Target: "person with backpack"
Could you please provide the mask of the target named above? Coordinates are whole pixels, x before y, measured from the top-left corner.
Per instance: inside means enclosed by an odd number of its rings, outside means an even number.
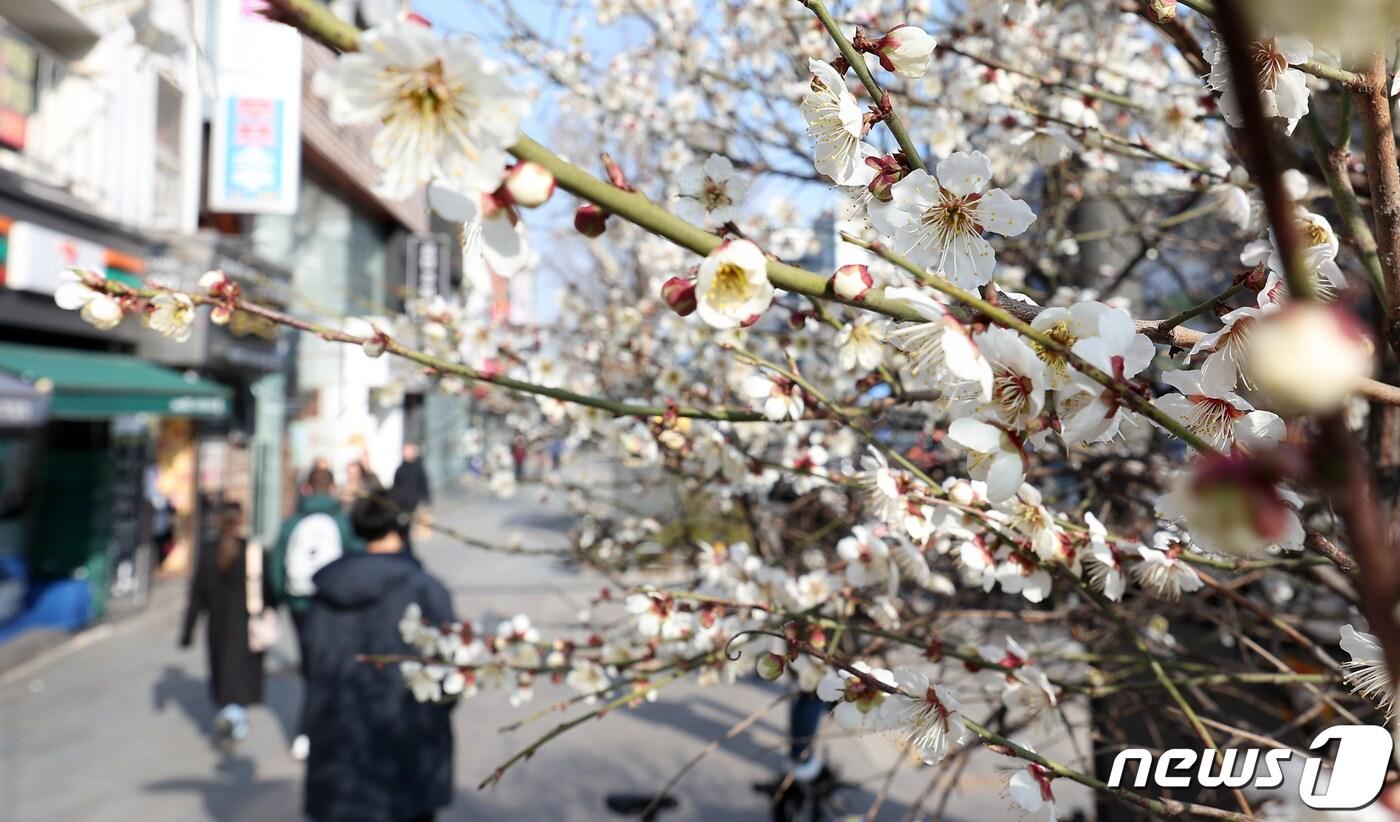
[[[399,531],[399,505],[382,491],[357,502],[351,515],[355,533],[366,542],[366,552],[343,556],[321,569],[314,579],[316,591],[306,618],[308,658],[306,722],[312,741],[305,777],[304,812],[316,822],[403,822],[428,820],[451,802],[453,787],[453,737],[449,714],[456,701],[445,704],[418,702],[396,665],[379,665],[361,660],[360,656],[397,656],[417,653],[403,638],[399,625],[409,605],[417,605],[424,620],[439,625],[454,621],[451,597],[446,587],[405,551]]]
[[[361,551],[363,546],[355,536],[335,490],[334,476],[328,468],[319,464],[308,474],[296,512],[283,524],[268,564],[268,582],[274,603],[287,605],[296,630],[302,679],[306,683],[308,650],[305,621],[311,599],[316,590],[313,577],[325,566],[345,554]],[[294,759],[305,760],[311,743],[306,731],[304,693],[303,704],[291,750]]]

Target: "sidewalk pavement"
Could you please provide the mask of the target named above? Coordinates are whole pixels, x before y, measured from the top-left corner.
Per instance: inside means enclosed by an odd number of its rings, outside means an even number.
[[[300,820],[302,767],[286,754],[300,692],[290,628],[269,656],[266,705],[252,710],[252,733],[232,756],[221,756],[208,741],[214,709],[207,695],[204,650],[179,651],[175,643],[183,596],[157,595],[142,615],[92,630],[0,676],[0,805],[7,820],[28,821]],[[455,710],[457,798],[442,820],[607,820],[607,793],[653,793],[713,740],[782,693],[778,686],[753,680],[709,689],[685,681],[664,688],[659,701],[583,724],[544,746],[532,759],[515,765],[497,787],[478,792],[476,785],[512,754],[572,714],[550,714],[513,732],[499,733],[499,727],[540,711],[569,695],[565,688],[538,681],[534,703],[514,709],[501,691],[466,700]],[[545,630],[571,619],[605,581],[561,566],[551,559],[484,552],[434,537],[416,548],[421,559],[453,590],[458,616],[488,621],[524,611]],[[750,784],[768,779],[784,765],[786,713],[781,707],[700,761],[671,792],[681,803],[665,820],[767,820],[766,800]],[[844,780],[858,785],[841,794],[852,811],[863,811],[884,791],[879,820],[906,820],[932,778],[947,771],[911,763],[885,738],[832,735],[824,744]],[[519,534],[530,549],[561,545],[569,520],[555,498],[545,502],[533,488],[503,502],[479,487],[444,494],[435,513],[439,521],[489,542]],[[981,754],[961,775],[944,819],[1009,818],[999,758]],[[1063,816],[1085,798],[1056,784]],[[1068,746],[1047,753],[1071,756]],[[931,801],[921,811],[934,819]]]

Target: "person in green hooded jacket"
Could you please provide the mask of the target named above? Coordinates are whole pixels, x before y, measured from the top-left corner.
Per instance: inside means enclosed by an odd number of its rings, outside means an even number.
[[[283,524],[268,563],[268,584],[275,602],[287,606],[296,630],[303,683],[307,678],[306,662],[307,658],[305,620],[315,588],[313,577],[323,567],[343,555],[363,551],[363,544],[355,535],[335,490],[334,477],[328,468],[318,466],[309,471],[296,512]],[[310,741],[305,733],[303,705],[291,751],[294,758],[304,760],[309,752]]]

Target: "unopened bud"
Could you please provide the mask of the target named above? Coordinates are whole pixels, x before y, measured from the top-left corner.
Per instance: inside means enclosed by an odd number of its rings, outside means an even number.
[[[597,237],[602,235],[606,229],[607,212],[592,203],[586,203],[576,210],[574,221],[574,226],[577,231],[587,237]]]
[[[661,291],[662,296],[669,308],[681,316],[687,316],[697,309],[697,300],[694,281],[683,277],[672,277],[663,284]]]
[[[836,271],[831,278],[831,286],[834,293],[839,297],[848,301],[858,301],[863,300],[866,293],[873,285],[873,279],[870,274],[867,266],[858,264],[843,266]]]
[[[548,201],[555,189],[555,180],[552,174],[540,164],[528,161],[516,165],[508,172],[505,182],[505,187],[512,203],[525,208],[535,208]]]
[[[1161,23],[1176,19],[1177,13],[1177,0],[1149,0],[1148,4],[1148,10],[1152,20],[1156,23]]]
[[[884,202],[890,202],[893,198],[892,189],[895,184],[907,176],[909,169],[904,162],[902,153],[878,157],[869,157],[865,159],[865,164],[877,172],[867,187],[875,199]]]
[[[1248,338],[1244,372],[1278,410],[1301,414],[1322,414],[1339,409],[1356,389],[1361,380],[1370,376],[1374,368],[1375,350],[1372,342],[1357,319],[1341,306],[1294,302],[1276,313],[1259,319]]]
[[[757,664],[757,672],[760,677],[769,681],[774,681],[783,675],[786,667],[786,661],[781,655],[771,652],[766,652],[759,660]]]
[[[933,53],[937,46],[936,39],[918,27],[906,24],[898,26],[886,33],[876,44],[876,52],[883,68],[905,78],[918,78],[926,73]]]
[[[389,339],[388,335],[377,327],[373,327],[373,334],[362,344],[362,348],[365,354],[371,358],[378,358],[385,352]]]
[[[208,271],[200,277],[198,282],[199,286],[212,294],[217,296],[222,294],[229,286],[231,281],[225,273],[221,270],[216,269]]]

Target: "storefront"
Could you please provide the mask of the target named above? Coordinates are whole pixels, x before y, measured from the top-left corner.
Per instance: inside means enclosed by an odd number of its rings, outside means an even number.
[[[164,420],[220,420],[229,414],[229,391],[217,384],[154,365],[124,354],[0,343],[0,372],[47,399],[47,418],[41,428],[31,428],[15,439],[13,467],[27,510],[17,511],[15,531],[26,559],[31,601],[49,593],[63,600],[68,619],[79,624],[104,612],[109,595],[143,591],[145,573],[151,566],[156,513],[152,476],[155,443]]]
[[[170,420],[161,426],[158,484],[181,497],[173,500],[177,511],[199,508],[210,510],[224,501],[238,502],[246,512],[251,535],[270,541],[283,517],[282,490],[288,469],[283,440],[288,372],[291,363],[289,335],[264,318],[238,310],[227,325],[214,325],[202,311],[189,339],[180,344],[152,334],[138,341],[137,355],[154,362],[190,370],[229,390],[230,412],[222,419],[195,424]],[[201,274],[217,268],[239,283],[245,296],[258,304],[281,309],[287,306],[291,276],[287,271],[255,255],[233,238],[208,232],[162,244],[148,260],[149,276],[183,288],[195,288]],[[167,554],[162,569],[179,572],[188,566],[194,544],[182,536]]]
[[[23,609],[29,574],[26,550],[31,541],[36,495],[35,481],[42,430],[48,419],[49,397],[17,378],[0,373],[0,624],[7,622]]]

